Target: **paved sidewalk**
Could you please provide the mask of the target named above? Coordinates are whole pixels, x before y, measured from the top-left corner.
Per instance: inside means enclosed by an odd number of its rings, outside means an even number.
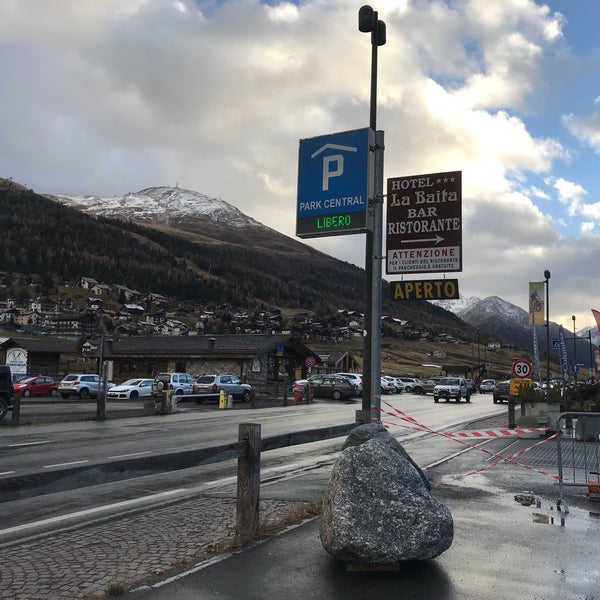
[[[153,509],[0,547],[0,598],[8,600],[88,600],[107,597],[109,593],[141,588],[134,596],[149,599],[193,598],[231,600],[295,598],[361,600],[405,597],[448,600],[522,598],[533,600],[600,600],[597,583],[600,578],[596,547],[600,536],[600,505],[577,500],[563,527],[564,514],[556,513],[557,489],[552,480],[513,465],[502,465],[465,478],[465,474],[489,463],[481,452],[466,452],[429,470],[436,496],[450,507],[455,521],[455,543],[443,556],[414,568],[424,575],[421,592],[412,596],[406,579],[391,576],[347,578],[322,550],[315,532],[316,521],[236,553],[231,558],[201,569],[216,554],[227,553],[235,531],[235,487],[213,489],[193,499],[169,503]],[[261,485],[260,525],[273,531],[319,499],[329,479],[330,467],[324,466],[293,478]],[[523,507],[512,496],[526,490],[542,500],[542,507]],[[195,568],[197,572],[172,584],[158,587],[165,579]],[[500,452],[512,440],[494,440],[487,448]],[[288,588],[292,580],[280,574],[293,573],[297,594],[293,596]],[[339,588],[320,580],[323,574],[334,577]],[[445,586],[444,592],[431,596],[434,583]],[[235,585],[239,578],[239,569],[243,569],[245,589]],[[455,447],[455,442],[436,438],[435,442]],[[518,584],[528,592],[518,593]],[[429,452],[433,439],[426,445]],[[423,466],[422,458],[414,457]]]
[[[235,531],[236,498],[204,496],[141,513],[70,531],[65,531],[0,549],[0,598],[9,600],[67,600],[101,598],[112,588],[116,590],[122,584],[127,590],[137,583],[165,576],[170,570],[179,571],[213,555],[215,551],[227,546]],[[307,503],[265,499],[261,501],[261,526],[273,526]]]

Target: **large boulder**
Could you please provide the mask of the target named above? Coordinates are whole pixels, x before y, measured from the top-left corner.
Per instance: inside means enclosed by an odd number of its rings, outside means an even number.
[[[454,528],[452,517],[448,508],[432,497],[426,476],[405,451],[401,444],[379,424],[367,424],[355,428],[348,438],[334,467],[325,493],[320,529],[320,538],[324,549],[334,557],[350,562],[373,564],[394,563],[403,560],[418,560],[435,558],[452,545]]]

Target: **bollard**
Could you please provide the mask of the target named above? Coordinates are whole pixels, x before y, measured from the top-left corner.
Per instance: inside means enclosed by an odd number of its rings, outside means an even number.
[[[229,394],[227,398],[227,408],[229,409],[233,408],[233,395]]]
[[[227,406],[225,391],[224,389],[221,389],[219,393],[219,409],[225,409]]]
[[[166,388],[163,392],[161,400],[161,408],[160,413],[164,415],[172,413],[172,405],[170,395],[170,390]]]

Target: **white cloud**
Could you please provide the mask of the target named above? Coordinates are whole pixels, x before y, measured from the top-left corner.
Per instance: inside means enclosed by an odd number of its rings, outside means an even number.
[[[573,135],[584,143],[593,148],[596,153],[600,153],[600,96],[593,101],[595,106],[592,113],[585,117],[577,117],[572,114],[563,116],[564,124]]]
[[[298,139],[369,125],[371,36],[357,31],[357,5],[347,0],[270,1],[267,5],[256,0],[102,0],[55,0],[51,3],[34,0],[5,0],[0,5],[2,92],[0,173],[46,193],[121,194],[153,185],[175,184],[225,199],[256,219],[288,235],[294,236]],[[463,171],[464,257],[460,288],[470,295],[499,295],[522,306],[526,301],[526,281],[538,279],[546,267],[567,284],[574,268],[594,268],[598,261],[598,202],[586,203],[588,186],[553,170],[576,156],[554,130],[530,126],[529,117],[541,109],[537,93],[569,73],[559,71],[570,62],[552,62],[555,55],[563,57],[565,17],[532,0],[475,0],[435,1],[381,0],[376,8],[387,26],[387,44],[378,49],[378,127],[385,130],[385,177],[453,170]],[[364,264],[364,235],[310,241],[311,245],[347,261]],[[566,117],[564,122],[574,136],[599,151],[599,104],[589,117]],[[600,284],[588,281],[586,294],[599,296]],[[569,230],[575,216],[583,219],[576,232]]]

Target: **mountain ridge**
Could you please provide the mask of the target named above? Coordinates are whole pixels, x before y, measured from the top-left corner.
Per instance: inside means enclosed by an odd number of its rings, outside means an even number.
[[[278,232],[249,217],[230,203],[191,190],[157,186],[119,196],[44,194],[40,197],[67,210],[74,210],[98,221],[104,219],[112,225],[119,223],[126,233],[138,237],[146,235],[138,226],[158,232],[151,235],[153,245],[169,255],[174,251],[178,257],[168,259],[195,271],[198,279],[206,280],[203,290],[216,281],[213,298],[223,294],[240,302],[261,303],[301,305],[297,298],[305,298],[307,308],[340,308],[340,297],[346,307],[353,310],[363,306],[364,270],[329,256],[301,242]],[[486,298],[462,297],[458,301],[416,302],[389,302],[388,285],[384,280],[384,303],[389,314],[403,319],[427,321],[428,325],[456,333],[462,327],[467,338],[473,341],[480,336],[488,341],[506,341],[528,350],[532,349],[532,336],[526,311],[495,296]],[[262,292],[256,299],[249,279],[262,289],[272,287],[275,294],[270,298]],[[164,235],[186,240],[194,245],[181,249],[176,247],[179,243]],[[320,300],[316,289],[326,287],[328,301]],[[225,286],[230,275],[235,272],[233,286]],[[282,288],[278,280],[287,277],[289,282]],[[10,183],[14,187],[19,185],[4,179],[4,189]],[[344,282],[338,290],[332,282]],[[33,193],[20,185],[19,191]],[[449,315],[455,317],[458,321],[449,321]]]

